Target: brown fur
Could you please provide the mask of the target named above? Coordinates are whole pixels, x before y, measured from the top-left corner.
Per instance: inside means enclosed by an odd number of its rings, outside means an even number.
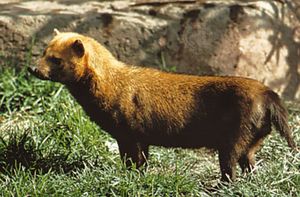
[[[265,138],[271,131],[272,124],[287,141],[290,147],[295,148],[287,122],[287,112],[281,103],[277,94],[259,82],[251,79],[236,77],[204,77],[162,72],[154,69],[129,66],[116,60],[110,52],[93,39],[74,33],[60,33],[50,42],[37,68],[30,70],[34,75],[42,79],[47,79],[60,82],[64,84],[90,117],[94,121],[115,138],[118,143],[121,157],[126,160],[126,165],[131,166],[129,159],[139,167],[147,161],[149,145],[169,147],[195,148],[206,147],[218,150],[222,179],[226,181],[235,178],[235,167],[238,162],[243,171],[251,170],[255,162],[254,155]]]

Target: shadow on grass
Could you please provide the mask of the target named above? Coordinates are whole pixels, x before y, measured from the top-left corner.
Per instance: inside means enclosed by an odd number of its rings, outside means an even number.
[[[77,169],[82,169],[84,166],[84,161],[81,157],[76,160],[70,161],[69,157],[70,153],[63,152],[59,150],[54,150],[44,156],[41,149],[37,148],[33,138],[28,135],[28,131],[23,133],[24,134],[18,135],[14,133],[9,136],[7,140],[0,136],[0,172],[5,173],[17,168],[22,167],[29,171],[34,172],[38,171],[42,173],[46,173],[50,170],[59,173],[68,173],[73,171]]]

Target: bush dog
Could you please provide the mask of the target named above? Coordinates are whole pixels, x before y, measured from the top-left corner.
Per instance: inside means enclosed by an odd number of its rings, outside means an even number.
[[[149,145],[168,147],[195,148],[205,147],[217,150],[219,158],[222,180],[229,181],[235,178],[236,164],[239,164],[243,172],[251,170],[255,162],[255,154],[265,138],[271,131],[272,124],[287,141],[290,147],[295,148],[295,144],[291,136],[287,120],[288,115],[277,94],[261,83],[255,80],[239,77],[196,76],[163,72],[155,69],[130,66],[119,61],[105,48],[92,38],[71,32],[60,33],[56,31],[57,35],[50,42],[37,66],[28,69],[32,74],[41,79],[59,82],[65,85],[70,92],[83,108],[89,117],[115,138],[118,144],[121,157],[129,168],[134,163],[138,168],[145,163],[148,157],[148,151]]]

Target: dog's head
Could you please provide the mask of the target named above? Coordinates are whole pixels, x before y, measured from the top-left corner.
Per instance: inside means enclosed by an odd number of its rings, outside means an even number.
[[[55,30],[56,35],[49,43],[44,52],[42,56],[38,61],[37,66],[29,68],[29,72],[35,76],[43,80],[49,80],[64,83],[64,84],[73,82],[79,80],[83,75],[85,71],[87,64],[87,55],[86,51],[85,42],[87,38],[79,34],[75,33],[61,33]]]

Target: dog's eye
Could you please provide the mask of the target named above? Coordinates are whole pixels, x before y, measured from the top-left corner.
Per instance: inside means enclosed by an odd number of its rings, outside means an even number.
[[[56,65],[60,65],[62,61],[60,58],[53,57],[49,57],[48,60],[52,63]]]

